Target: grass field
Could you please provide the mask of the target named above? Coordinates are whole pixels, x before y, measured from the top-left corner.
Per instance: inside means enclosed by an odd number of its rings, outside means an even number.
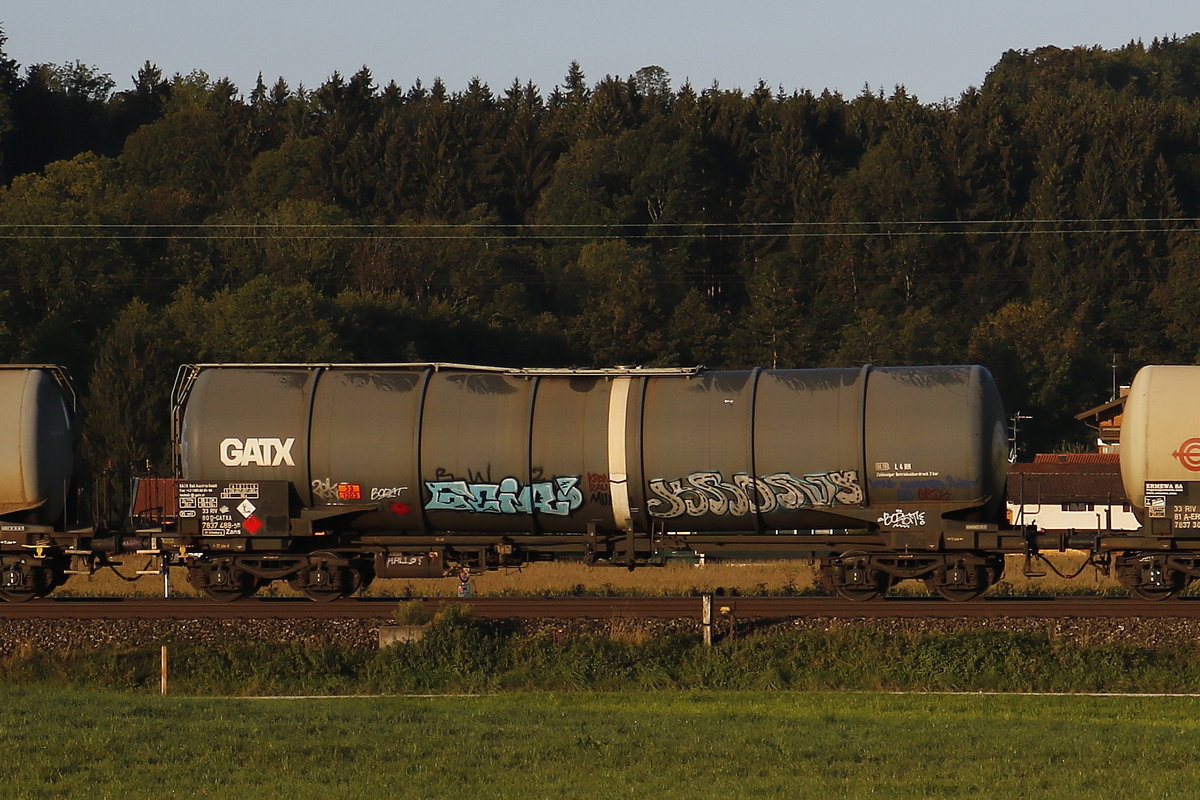
[[[578,626],[551,624],[524,627],[501,621],[473,620],[457,606],[438,615],[420,640],[380,650],[306,641],[242,641],[234,635],[201,641],[172,641],[170,632],[157,642],[134,646],[52,649],[19,648],[0,658],[0,684],[38,689],[57,687],[81,691],[113,689],[152,691],[160,685],[161,643],[168,647],[170,686],[183,695],[357,695],[428,693],[689,691],[938,691],[1186,693],[1200,691],[1200,644],[1185,635],[1151,643],[1091,641],[1052,636],[1045,631],[1014,631],[988,628],[926,633],[881,630],[872,626],[794,628],[785,624],[742,633],[705,648],[698,632],[655,631],[633,622],[598,621]]]
[[[26,692],[0,687],[6,725],[0,727],[0,745],[9,755],[0,769],[6,797],[104,800],[175,797],[502,798],[788,798],[825,797],[1097,798],[1192,797],[1200,777],[1192,738],[1200,733],[1200,700],[1189,698],[1036,697],[799,693],[644,693],[576,694],[522,693],[491,696],[271,700],[161,697],[112,693]]]
[[[681,562],[635,570],[606,566],[588,566],[571,562],[537,563],[522,569],[489,572],[472,578],[473,591],[480,595],[603,592],[623,594],[668,595],[708,593],[720,590],[747,593],[814,592],[813,565],[804,561],[785,560],[750,563],[710,563],[701,567]],[[1009,557],[1004,580],[992,589],[991,593],[1124,593],[1113,579],[1096,575],[1090,568],[1071,582],[1051,575],[1036,580],[1022,576],[1022,557]],[[162,576],[144,576],[133,582],[122,581],[107,569],[91,577],[74,577],[54,594],[58,596],[162,596]],[[444,596],[457,594],[459,584],[456,578],[377,580],[366,592],[375,596]],[[198,594],[187,584],[184,569],[172,568],[171,580],[172,595],[191,596]],[[1085,557],[1080,553],[1053,554],[1052,559],[1060,570],[1074,572]],[[292,596],[297,593],[278,580],[260,595]],[[897,587],[896,592],[924,595],[924,587],[910,580]],[[131,576],[141,564],[128,561],[121,570]]]

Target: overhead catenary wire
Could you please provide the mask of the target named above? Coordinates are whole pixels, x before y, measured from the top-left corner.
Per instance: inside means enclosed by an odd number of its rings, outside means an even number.
[[[792,221],[693,222],[671,223],[545,223],[513,224],[488,222],[310,223],[257,222],[245,223],[168,223],[0,222],[0,240],[145,242],[150,241],[242,241],[248,243],[303,241],[344,241],[348,242],[433,241],[514,242],[623,240],[627,241],[682,240],[818,239],[822,238],[871,239],[937,237],[998,237],[1057,235],[1085,235],[1098,238],[1121,234],[1193,236],[1200,232],[1200,217],[1112,217],[1108,218],[1044,218],[957,220]],[[930,264],[914,264],[915,274],[926,285],[954,284],[993,285],[1014,282],[1012,276],[969,274],[957,269],[939,269]],[[504,278],[530,284],[587,284],[586,277],[562,274],[551,277],[539,271],[506,271]],[[1153,285],[1160,279],[1141,270],[1115,275],[1092,276],[1092,284]],[[746,279],[743,271],[722,269],[691,276],[713,284]],[[127,283],[146,287],[178,284],[178,277],[139,275]],[[827,279],[817,275],[790,277],[791,285],[816,285]],[[685,275],[645,275],[654,284],[673,283]]]
[[[862,238],[960,236],[1175,234],[1200,232],[1200,218],[1162,217],[1144,218],[1124,217],[1116,218],[1059,218],[960,220],[795,221],[791,222],[763,221],[656,223],[543,223],[519,224],[497,223],[273,223],[0,223],[0,239],[117,240],[208,240],[212,239],[267,240],[477,240],[491,238],[549,240],[645,239]]]
[[[675,226],[725,227],[752,226],[858,226],[887,224],[892,225],[965,225],[1008,224],[1135,223],[1187,222],[1200,224],[1200,217],[1062,217],[1058,218],[993,218],[977,220],[928,219],[910,220],[745,221],[729,222],[709,222],[703,221],[656,223],[506,223],[472,222],[462,223],[430,222],[365,223],[353,222],[321,223],[293,223],[271,222],[227,223],[216,222],[194,223],[24,223],[16,222],[0,223],[0,227],[67,227],[119,228],[140,227],[181,228],[325,227],[374,228],[510,228],[514,229],[561,228],[592,228],[596,227],[617,228],[644,227],[648,225]]]

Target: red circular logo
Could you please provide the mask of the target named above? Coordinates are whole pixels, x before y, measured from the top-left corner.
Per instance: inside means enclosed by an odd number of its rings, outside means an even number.
[[[1180,446],[1172,455],[1179,460],[1182,466],[1190,471],[1200,472],[1200,438],[1192,438],[1180,444]]]

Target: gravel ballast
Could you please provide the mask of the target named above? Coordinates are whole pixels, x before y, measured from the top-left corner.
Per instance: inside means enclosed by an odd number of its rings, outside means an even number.
[[[285,644],[307,643],[315,647],[332,646],[363,651],[378,647],[378,628],[394,623],[389,617],[375,619],[317,620],[276,619],[116,620],[0,620],[0,658],[23,652],[57,652],[109,648],[138,649],[173,643],[227,645],[234,643]],[[1113,619],[1097,618],[956,618],[942,619],[896,618],[806,618],[769,623],[739,623],[734,633],[739,638],[770,630],[807,630],[830,631],[863,629],[913,637],[984,630],[1038,634],[1084,647],[1115,643],[1147,648],[1158,648],[1200,640],[1200,620],[1180,618]],[[659,633],[699,632],[699,623],[692,620],[613,620],[546,620],[505,623],[524,633],[544,632],[563,638],[586,634],[605,634],[624,639],[651,637]],[[718,630],[718,639],[729,632]]]

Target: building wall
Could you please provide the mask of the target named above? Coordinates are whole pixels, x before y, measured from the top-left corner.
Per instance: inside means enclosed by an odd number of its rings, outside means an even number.
[[[1015,525],[1034,525],[1041,530],[1108,530],[1131,531],[1140,529],[1141,525],[1132,512],[1119,505],[1093,505],[1091,510],[1065,511],[1062,505],[1045,503],[1038,505],[1028,504],[1022,506],[1009,502],[1008,507],[1009,516]]]

